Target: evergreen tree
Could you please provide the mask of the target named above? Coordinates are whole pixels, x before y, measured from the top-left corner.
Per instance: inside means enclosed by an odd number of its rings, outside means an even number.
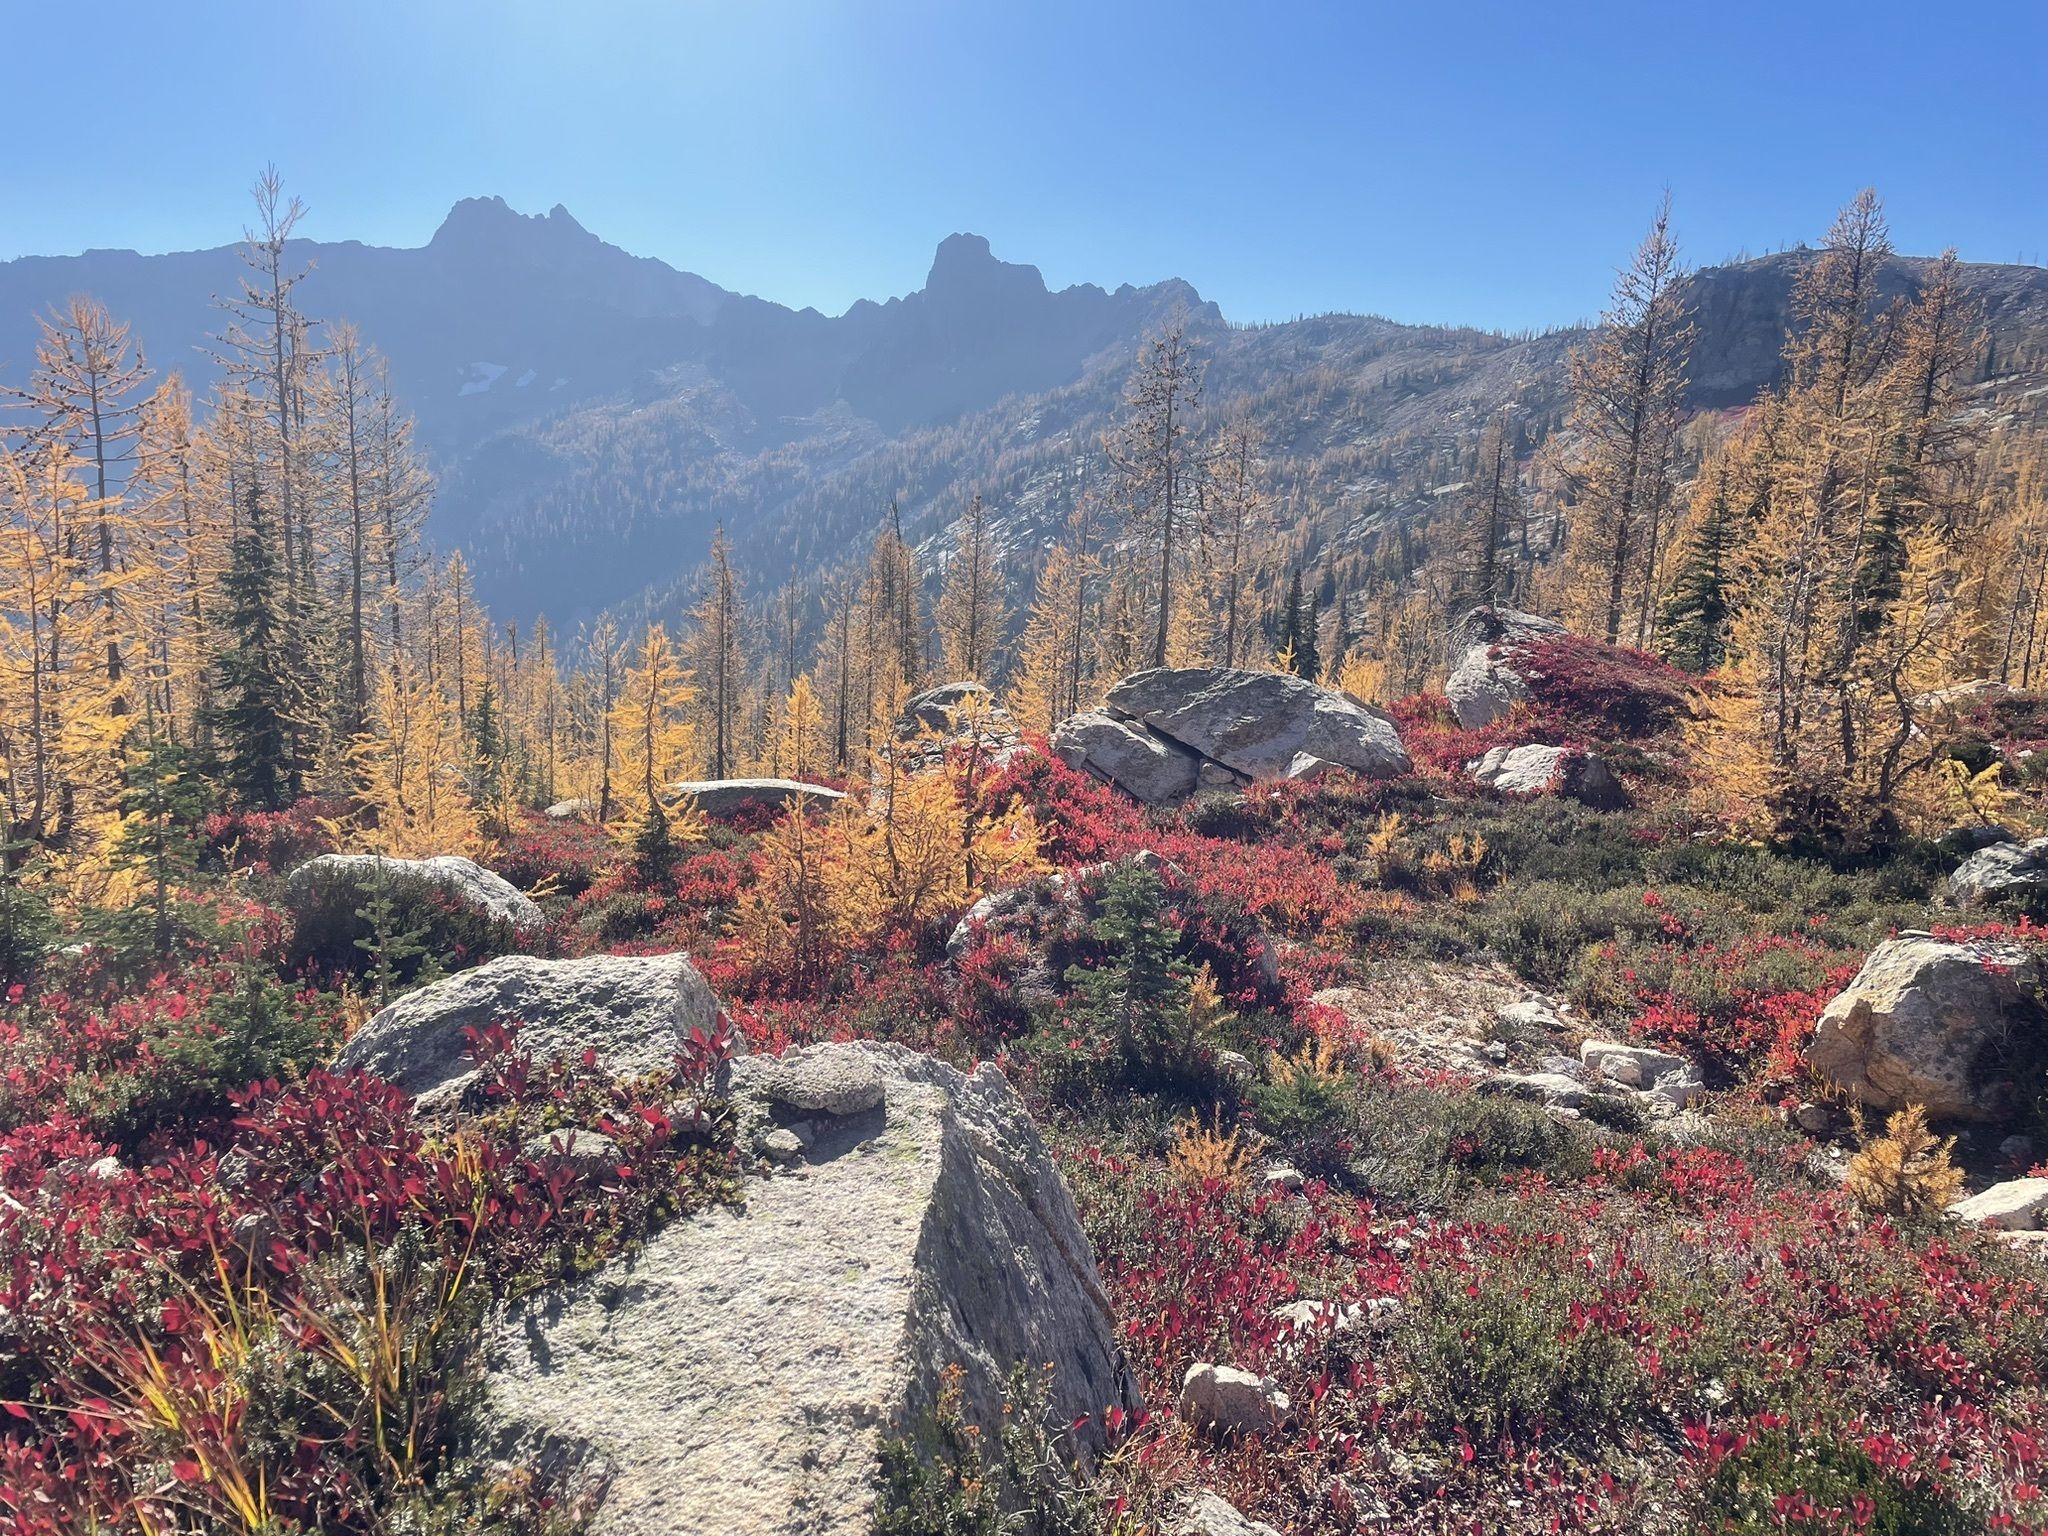
[[[1727,653],[1727,626],[1733,611],[1736,549],[1740,519],[1730,500],[1726,469],[1717,464],[1702,478],[1700,512],[1685,543],[1671,589],[1660,610],[1659,650],[1667,660],[1696,674],[1718,667]]]
[[[506,749],[495,685],[487,678],[479,688],[470,721],[470,740],[472,801],[488,813],[502,802],[505,791],[504,768]]]
[[[27,981],[41,962],[58,927],[56,916],[38,881],[46,871],[33,842],[15,835],[7,795],[0,793],[0,986]]]
[[[1135,863],[1120,863],[1107,873],[1100,899],[1100,915],[1090,930],[1103,952],[1098,964],[1070,966],[1065,978],[1075,994],[1074,1015],[1086,1028],[1111,1044],[1126,1073],[1139,1079],[1181,1075],[1188,1064],[1180,1048],[1185,1042],[1191,976],[1179,956],[1175,935],[1165,916],[1165,891],[1158,874]]]
[[[196,771],[190,751],[165,737],[147,739],[127,769],[125,786],[119,801],[122,823],[111,850],[114,868],[137,870],[149,885],[153,943],[157,954],[167,953],[171,944],[170,893],[175,886],[195,876],[199,862],[201,821],[211,808],[207,787]]]
[[[221,760],[221,782],[235,804],[249,809],[280,810],[299,798],[304,780],[297,730],[291,715],[288,657],[290,648],[281,606],[282,574],[279,551],[271,532],[262,492],[252,485],[245,499],[243,520],[230,545],[229,564],[221,582],[222,607],[216,619],[225,641],[215,660],[214,706],[210,722]]]
[[[1313,681],[1321,676],[1317,634],[1319,621],[1314,600],[1305,596],[1301,573],[1298,566],[1293,573],[1283,618],[1282,652],[1288,659],[1288,668],[1294,675]]]
[[[354,939],[354,946],[362,951],[371,963],[367,972],[372,1001],[379,1009],[389,1003],[403,981],[431,981],[434,971],[429,925],[404,923],[401,903],[394,897],[395,880],[379,879],[373,896],[354,915],[368,926],[368,931]]]

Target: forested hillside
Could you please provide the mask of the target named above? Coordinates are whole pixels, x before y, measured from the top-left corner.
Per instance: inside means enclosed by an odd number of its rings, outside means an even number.
[[[1048,292],[1035,269],[998,260],[977,236],[947,238],[918,292],[830,317],[745,297],[603,243],[561,209],[529,219],[488,198],[458,204],[425,248],[400,251],[309,240],[295,223],[280,255],[313,353],[323,346],[319,319],[344,320],[390,365],[391,388],[416,418],[419,447],[438,484],[426,541],[443,553],[463,549],[483,599],[506,619],[579,623],[605,612],[672,619],[688,606],[719,525],[757,597],[795,579],[815,625],[820,569],[860,558],[894,503],[933,592],[947,530],[977,491],[991,505],[1013,587],[1027,600],[1047,550],[1096,470],[1096,449],[1145,334],[1182,309],[1207,365],[1200,413],[1211,423],[1242,414],[1255,422],[1293,544],[1284,563],[1330,568],[1325,604],[1368,563],[1408,564],[1450,487],[1467,478],[1488,416],[1512,409],[1519,463],[1540,489],[1534,451],[1564,418],[1564,359],[1582,332],[1516,337],[1341,314],[1239,328],[1184,284]],[[36,316],[82,291],[101,301],[160,375],[175,371],[202,394],[220,377],[217,297],[234,292],[240,261],[229,247],[168,257],[111,252],[0,263],[0,384],[23,385],[33,364]],[[1744,408],[1778,377],[1794,282],[1811,253],[1797,250],[1685,278],[1699,333],[1686,379],[1687,405],[1705,413]],[[2035,268],[1965,266],[1959,280],[1983,320],[1982,350],[1970,369],[1988,402],[2037,412],[2048,333],[2048,280]],[[1928,263],[1889,257],[1871,291],[1886,303],[1916,292]]]

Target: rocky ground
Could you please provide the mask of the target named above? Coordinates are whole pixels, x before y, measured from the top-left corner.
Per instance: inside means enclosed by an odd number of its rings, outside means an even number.
[[[2018,825],[1825,858],[1723,840],[1689,808],[1686,689],[1658,666],[1505,614],[1471,635],[1441,698],[1378,710],[1297,680],[1208,669],[1142,674],[1038,744],[976,696],[971,730],[947,735],[971,689],[930,698],[895,750],[905,776],[974,758],[980,810],[1033,817],[1038,867],[897,926],[845,927],[810,972],[761,935],[777,818],[893,815],[888,801],[771,780],[677,786],[708,820],[705,839],[650,875],[568,803],[528,819],[483,866],[323,857],[316,820],[237,829],[238,861],[190,892],[170,958],[88,923],[0,1008],[0,1507],[8,1532],[331,1531],[1076,1533],[2041,1531],[2048,1403],[2048,1184],[2038,898],[2048,873]]]

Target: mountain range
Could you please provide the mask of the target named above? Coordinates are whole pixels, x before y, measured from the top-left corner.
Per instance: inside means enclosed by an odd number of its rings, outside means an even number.
[[[1512,402],[1535,440],[1564,419],[1564,358],[1585,334],[1573,328],[1520,336],[1343,314],[1237,327],[1185,282],[1049,290],[1036,268],[997,259],[985,238],[957,233],[941,241],[922,289],[830,316],[745,295],[599,240],[562,208],[525,217],[495,197],[460,201],[425,246],[406,250],[343,242],[294,242],[287,259],[310,270],[297,295],[308,315],[350,320],[384,356],[441,482],[429,534],[468,553],[482,597],[504,618],[574,620],[606,608],[669,610],[688,596],[714,526],[723,524],[757,593],[859,552],[894,502],[909,536],[934,555],[967,496],[979,490],[996,510],[1007,553],[1021,578],[1060,526],[1144,335],[1178,311],[1202,345],[1211,410],[1247,410],[1265,430],[1277,489],[1306,551],[1426,519],[1457,482],[1481,422]],[[159,255],[105,250],[0,263],[0,384],[20,382],[33,353],[36,315],[75,292],[89,292],[127,323],[157,369],[179,368],[200,389],[213,377],[206,345],[240,270],[236,247]],[[1690,377],[1697,408],[1742,406],[1774,379],[1802,250],[1695,272],[1688,285],[1700,332]],[[2004,415],[2048,413],[2048,270],[1972,264],[1966,282],[1986,322],[1981,408]],[[1895,257],[1883,277],[1888,293],[1914,292],[1924,261]]]

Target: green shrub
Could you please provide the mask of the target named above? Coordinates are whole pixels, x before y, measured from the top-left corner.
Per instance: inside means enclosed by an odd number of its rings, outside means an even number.
[[[355,870],[333,867],[302,872],[285,887],[284,903],[294,923],[283,961],[288,972],[326,977],[363,975],[377,966],[382,949],[394,935],[405,936],[407,954],[390,957],[391,983],[404,987],[440,971],[459,969],[515,951],[518,936],[510,923],[470,907],[427,878],[387,875],[371,881]]]
[[[1020,1366],[1010,1376],[1001,1423],[992,1435],[968,1422],[963,1407],[963,1373],[957,1365],[944,1372],[936,1406],[880,1446],[875,1536],[1094,1536],[1108,1527],[1100,1502],[1074,1479],[1047,1423],[1047,1395],[1043,1381]]]
[[[119,1147],[133,1148],[163,1126],[191,1123],[228,1110],[229,1094],[259,1080],[290,1077],[317,1063],[330,1046],[315,1015],[297,1004],[260,964],[245,964],[237,970],[232,988],[209,997],[198,1020],[153,1042],[148,1059],[132,1070],[114,1070],[72,1077],[65,1090],[68,1105]]]
[[[1584,1128],[1551,1118],[1540,1105],[1501,1096],[1373,1084],[1352,1096],[1352,1137],[1359,1149],[1350,1166],[1355,1176],[1377,1194],[1430,1203],[1444,1202],[1462,1187],[1489,1184],[1515,1172],[1542,1172],[1560,1182],[1577,1182],[1592,1172],[1592,1139]]]
[[[1564,1325],[1574,1305],[1598,1301],[1599,1285],[1580,1265],[1561,1263],[1554,1247],[1534,1245],[1485,1256],[1476,1272],[1440,1262],[1420,1269],[1394,1336],[1393,1351],[1406,1387],[1406,1400],[1443,1435],[1462,1431],[1482,1453],[1508,1438],[1524,1443],[1538,1434],[1551,1441],[1589,1443],[1607,1440],[1639,1417],[1647,1383],[1632,1340],[1596,1324],[1574,1329]]]
[[[1326,1050],[1309,1043],[1295,1057],[1273,1058],[1267,1077],[1252,1085],[1249,1095],[1261,1131],[1271,1142],[1308,1173],[1329,1174],[1341,1167],[1343,1149],[1349,1139],[1351,1099],[1356,1086]]]
[[[1780,1510],[1779,1499],[1802,1494],[1822,1510],[1847,1510],[1860,1499],[1869,1501],[1870,1518],[1856,1527],[1861,1536],[1970,1536],[1987,1528],[1941,1489],[1925,1484],[1908,1484],[1881,1468],[1861,1447],[1826,1436],[1802,1441],[1782,1432],[1764,1435],[1722,1461],[1702,1487],[1696,1529],[1703,1536],[1829,1536],[1843,1528],[1839,1518],[1789,1516]]]

